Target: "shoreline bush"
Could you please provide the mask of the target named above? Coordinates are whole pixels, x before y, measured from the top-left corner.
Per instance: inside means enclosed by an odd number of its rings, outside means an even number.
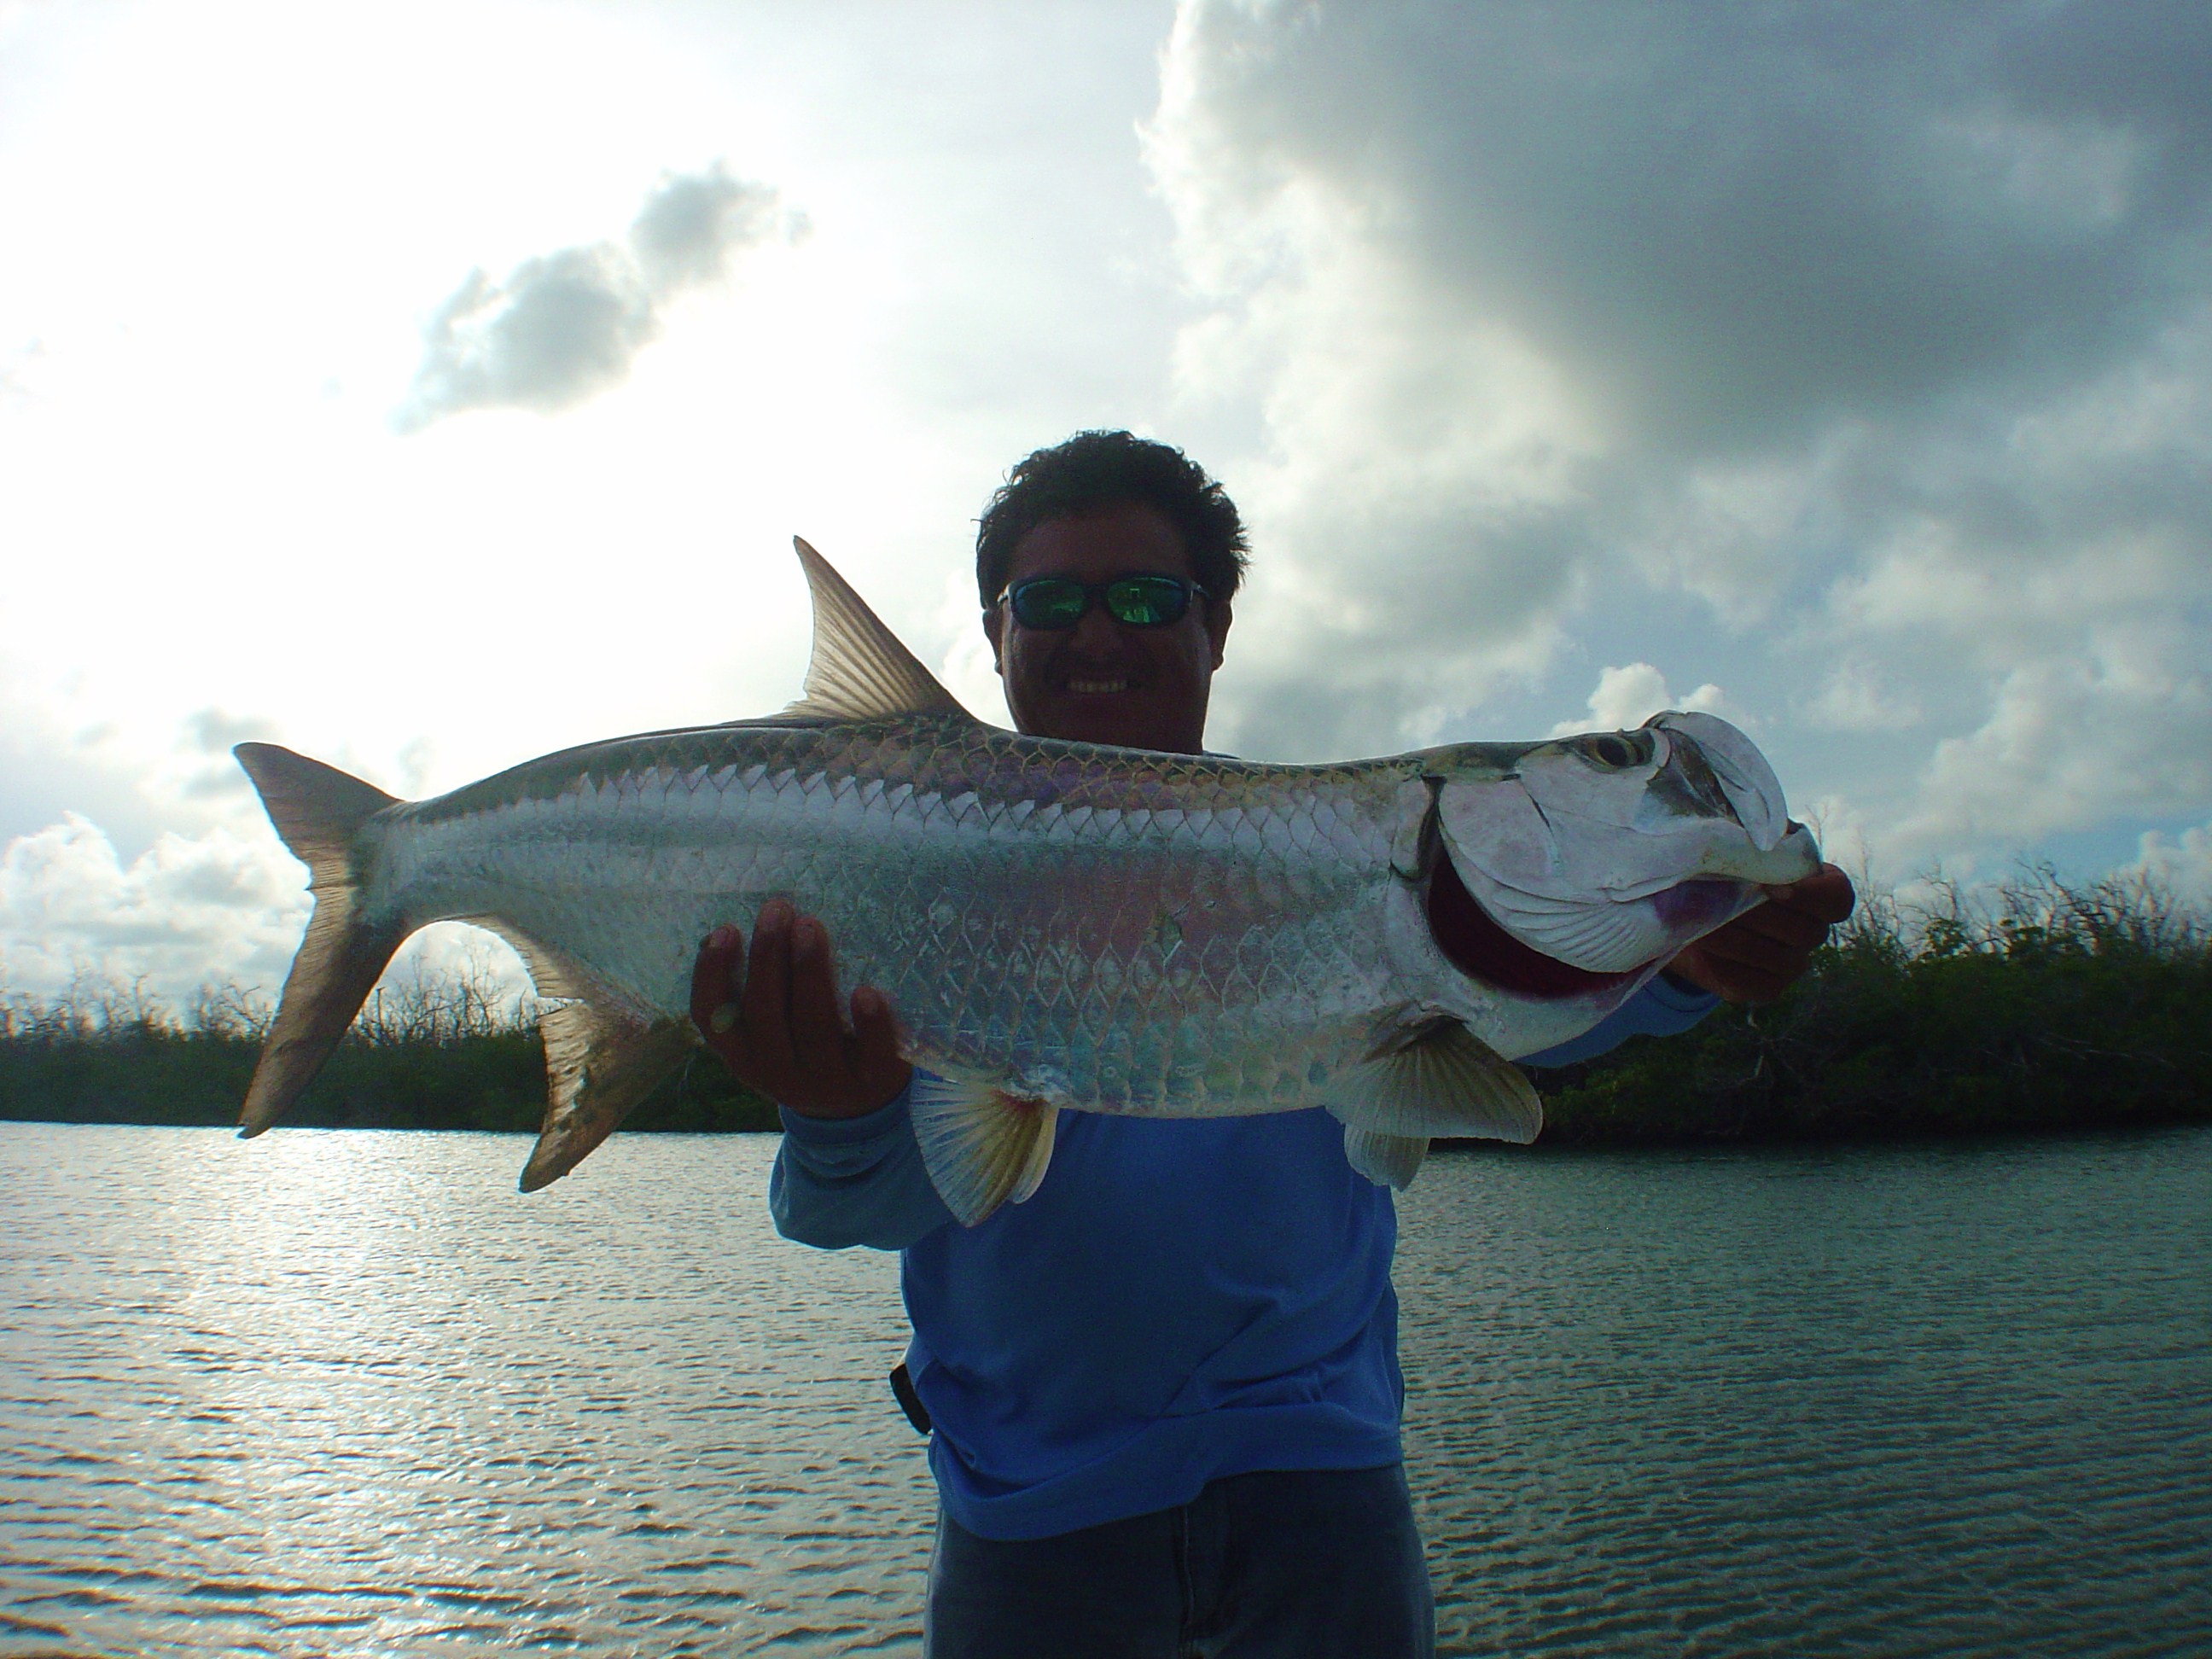
[[[1979,895],[1940,881],[1915,905],[1874,890],[1785,997],[1762,1009],[1723,1006],[1689,1034],[1665,1039],[1639,1038],[1584,1066],[1530,1073],[1547,1097],[1547,1142],[1577,1144],[1889,1137],[2212,1121],[2212,932],[2154,883],[2112,878],[2084,885],[2066,883],[2049,866],[2036,866]]]
[[[203,988],[179,1014],[143,993],[82,973],[58,999],[0,996],[0,1120],[156,1125],[234,1125],[274,1009],[264,997],[228,981]],[[283,1124],[305,1127],[536,1131],[543,1117],[546,1089],[535,1003],[504,994],[486,958],[474,957],[442,977],[416,972],[381,987]],[[700,1132],[760,1131],[779,1127],[773,1105],[738,1085],[703,1051],[624,1120],[624,1130]]]

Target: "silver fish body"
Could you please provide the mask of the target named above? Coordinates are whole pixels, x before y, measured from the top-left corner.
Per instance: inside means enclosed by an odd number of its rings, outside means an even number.
[[[1790,823],[1772,775],[1742,735],[1711,716],[1662,714],[1639,731],[1530,744],[1467,744],[1337,766],[1274,765],[1057,742],[991,729],[960,711],[816,556],[817,659],[806,700],[780,719],[630,737],[548,757],[428,801],[360,800],[317,836],[295,805],[318,788],[278,775],[315,764],[258,744],[240,750],[282,830],[317,872],[318,927],[334,896],[343,914],[325,931],[350,988],[369,957],[434,920],[472,920],[514,941],[544,994],[573,1000],[548,1018],[551,1106],[526,1186],[542,1185],[579,1161],[685,1051],[690,963],[703,935],[784,896],[825,922],[846,983],[874,983],[891,999],[910,1057],[944,1081],[916,1091],[915,1124],[933,1179],[963,1222],[1033,1189],[1048,1167],[1056,1110],[1200,1116],[1330,1107],[1346,1120],[1349,1155],[1370,1176],[1403,1182],[1433,1133],[1532,1137],[1541,1118],[1511,1059],[1562,1042],[1603,1020],[1683,945],[1817,865],[1809,835]],[[247,1103],[251,1133],[303,1085],[296,1059]]]

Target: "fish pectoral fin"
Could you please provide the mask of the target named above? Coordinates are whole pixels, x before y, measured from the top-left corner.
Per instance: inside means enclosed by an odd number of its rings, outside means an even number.
[[[1006,1201],[1025,1201],[1041,1184],[1052,1157],[1058,1107],[1009,1093],[994,1084],[976,1079],[943,1079],[917,1072],[909,1095],[909,1113],[924,1164],[940,1197],[963,1226],[975,1226]]]
[[[548,1079],[548,1103],[539,1137],[519,1184],[525,1193],[538,1190],[570,1170],[609,1136],[630,1111],[683,1064],[698,1038],[688,1019],[642,1020],[577,1001],[548,1010],[540,1018]]]
[[[1410,1185],[1425,1158],[1430,1140],[1426,1136],[1404,1136],[1376,1133],[1347,1126],[1344,1132],[1346,1158],[1354,1170],[1375,1184],[1402,1190]]]
[[[801,538],[793,538],[810,586],[813,605],[813,643],[802,697],[782,712],[787,719],[867,720],[918,714],[950,714],[974,718],[874,613],[822,556]]]
[[[1535,1139],[1542,1126],[1541,1099],[1518,1066],[1498,1054],[1455,1020],[1435,1021],[1337,1077],[1328,1087],[1329,1109],[1348,1128],[1371,1135],[1421,1140],[1439,1136],[1480,1137],[1525,1144]]]

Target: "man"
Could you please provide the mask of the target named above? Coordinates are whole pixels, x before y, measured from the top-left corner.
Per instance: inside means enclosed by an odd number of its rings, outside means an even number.
[[[1048,1176],[1033,1196],[968,1230],[953,1224],[923,1170],[905,1106],[912,1068],[899,1057],[895,1010],[867,986],[840,1008],[830,944],[819,923],[778,902],[763,908],[750,951],[733,928],[717,929],[698,956],[691,1012],[711,1048],[782,1109],[786,1133],[771,1184],[779,1229],[807,1243],[898,1249],[913,1333],[903,1398],[924,1424],[942,1502],[926,1624],[933,1659],[1027,1655],[1310,1655],[1381,1659],[1433,1651],[1433,1607],[1400,1461],[1391,1197],[1346,1164],[1340,1127],[1324,1111],[1195,1121],[1064,1115]],[[1221,664],[1245,546],[1237,512],[1217,483],[1168,447],[1105,432],[1084,434],[1023,460],[981,519],[977,546],[982,617],[1017,728],[1032,735],[1200,753],[1212,674]],[[1851,897],[1841,873],[1826,869],[1693,948],[1595,1033],[1538,1059],[1557,1064],[1601,1051],[1632,1034],[1686,1030],[1721,996],[1769,1000],[1794,978]]]

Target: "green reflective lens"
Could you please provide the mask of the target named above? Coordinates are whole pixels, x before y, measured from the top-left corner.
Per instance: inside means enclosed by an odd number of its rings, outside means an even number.
[[[1139,576],[1119,580],[1107,586],[1104,598],[1109,612],[1123,623],[1139,627],[1164,625],[1180,617],[1188,602],[1183,584],[1158,576]]]
[[[1038,578],[1012,585],[1004,595],[1016,619],[1027,628],[1048,630],[1067,629],[1078,624],[1095,599],[1104,605],[1109,615],[1126,626],[1146,628],[1170,625],[1185,615],[1192,595],[1205,591],[1179,578],[1163,574],[1136,574],[1094,586],[1062,578]]]
[[[1011,592],[1015,616],[1027,627],[1049,629],[1073,628],[1087,608],[1087,592],[1080,584],[1060,579],[1042,579],[1019,585]]]

